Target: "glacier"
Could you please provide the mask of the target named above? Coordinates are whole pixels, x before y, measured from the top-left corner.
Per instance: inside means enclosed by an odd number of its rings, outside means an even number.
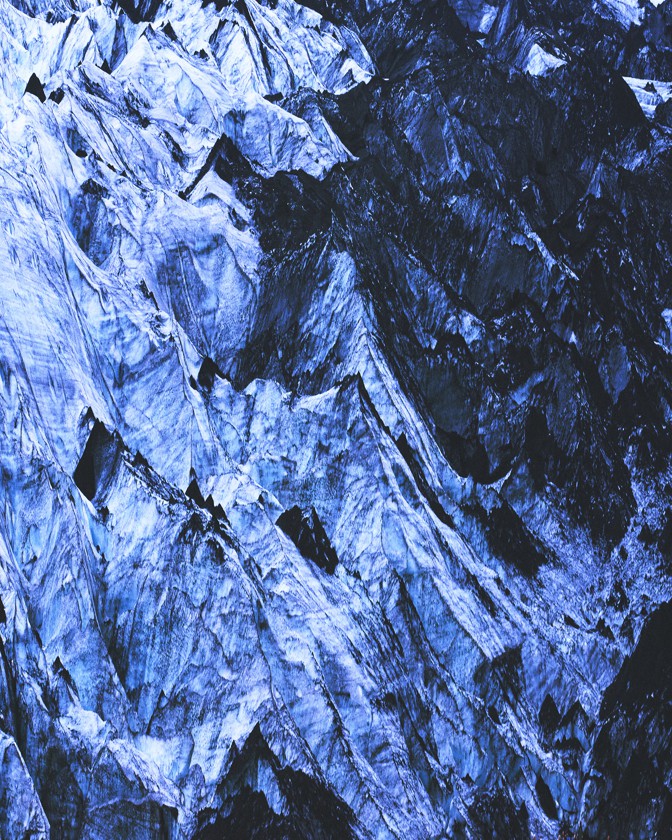
[[[496,0],[0,0],[0,837],[9,840],[422,839],[457,838],[665,838],[672,832],[672,344],[670,337],[672,242],[672,1]]]

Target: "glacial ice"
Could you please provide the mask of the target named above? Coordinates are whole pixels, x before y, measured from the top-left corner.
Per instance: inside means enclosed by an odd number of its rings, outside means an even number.
[[[618,72],[587,86],[580,51],[540,33],[510,4],[465,3],[417,4],[165,0],[159,4],[0,3],[0,836],[194,838],[244,819],[248,801],[259,803],[267,827],[298,819],[306,837],[419,838],[457,836],[557,836],[562,819],[594,826],[601,812],[585,791],[596,780],[611,784],[610,754],[622,744],[600,715],[603,699],[656,609],[672,597],[665,568],[667,471],[638,465],[665,437],[640,371],[665,371],[670,302],[658,288],[646,293],[651,336],[629,318],[638,255],[653,278],[666,256],[629,228],[627,185],[636,182],[637,208],[652,196],[643,144],[664,172],[667,135],[653,111],[670,97],[669,85]],[[637,6],[611,3],[609,12],[629,27],[647,18]],[[609,208],[596,257],[584,236]],[[601,264],[625,271],[604,295]],[[621,447],[611,417],[633,432]],[[34,74],[45,98],[25,90]],[[297,514],[311,534],[297,534]]]

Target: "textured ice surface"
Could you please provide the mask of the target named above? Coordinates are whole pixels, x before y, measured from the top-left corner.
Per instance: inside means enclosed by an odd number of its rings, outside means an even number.
[[[664,6],[634,4],[421,2],[166,2],[0,2],[0,837],[48,838],[549,838],[584,828],[588,837],[665,835],[670,819],[670,735],[663,713],[672,693],[666,650],[671,593],[670,425],[672,398],[670,263],[670,88],[672,69]]]
[[[528,55],[526,69],[531,75],[543,75],[567,63],[565,61],[544,50],[537,44],[533,44]]]
[[[672,83],[655,81],[647,79],[640,79],[628,77],[623,77],[635,95],[640,106],[645,115],[649,118],[654,117],[657,106],[669,100],[672,96]]]

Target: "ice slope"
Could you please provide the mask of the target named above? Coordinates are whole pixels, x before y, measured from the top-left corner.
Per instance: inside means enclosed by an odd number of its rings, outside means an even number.
[[[669,477],[670,362],[664,338],[670,242],[663,223],[670,190],[649,187],[669,166],[670,132],[662,109],[649,124],[623,78],[665,77],[666,43],[629,46],[613,57],[627,26],[606,24],[597,7],[584,15],[519,4],[363,4],[278,2],[13,5],[0,0],[0,423],[0,833],[3,837],[128,838],[288,837],[323,838],[555,837],[570,829],[601,837],[624,812],[633,837],[664,829],[669,815],[669,741],[657,707],[632,688],[664,637],[670,598]],[[575,46],[603,25],[607,34],[594,56]],[[644,767],[635,793],[619,765]],[[654,28],[653,12],[638,12],[628,23]],[[670,696],[666,669],[649,693]]]

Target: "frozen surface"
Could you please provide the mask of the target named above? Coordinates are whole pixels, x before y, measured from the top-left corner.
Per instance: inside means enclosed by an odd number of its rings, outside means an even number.
[[[364,2],[78,2],[0,2],[0,838],[404,838],[555,838],[584,829],[587,837],[664,835],[670,811],[670,736],[661,710],[672,695],[665,645],[670,623],[672,341],[669,83],[672,67],[660,9],[635,4]]]

